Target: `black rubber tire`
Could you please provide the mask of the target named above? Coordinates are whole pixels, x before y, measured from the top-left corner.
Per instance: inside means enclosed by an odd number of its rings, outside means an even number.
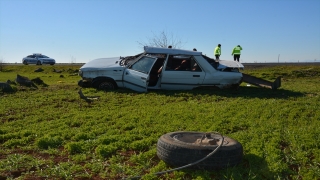
[[[117,86],[115,82],[111,79],[103,79],[105,80],[101,80],[93,82],[93,87],[99,90],[108,91],[114,90],[117,89]]]
[[[174,136],[179,135],[184,135],[184,134],[201,136],[205,133],[201,132],[172,132],[163,135],[158,139],[157,146],[157,156],[162,160],[168,164],[179,167],[193,163],[205,157],[215,149],[219,145],[202,145],[202,146],[174,139]],[[199,163],[189,167],[189,169],[204,169],[208,170],[213,169],[220,169],[234,166],[238,164],[242,161],[243,153],[243,148],[241,144],[237,141],[231,138],[224,136],[224,143],[217,152],[216,152],[211,156],[203,161],[199,162]],[[211,134],[212,137],[219,139],[221,139],[221,136],[216,134]]]
[[[40,61],[37,61],[36,65],[42,65]]]
[[[24,66],[25,65],[28,65],[27,61],[23,61]]]

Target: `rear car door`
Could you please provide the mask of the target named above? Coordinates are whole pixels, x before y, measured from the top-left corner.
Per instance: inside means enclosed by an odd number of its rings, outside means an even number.
[[[203,82],[205,78],[206,74],[195,60],[193,57],[189,57],[183,58],[179,57],[177,58],[171,57],[168,61],[166,65],[166,67],[164,71],[162,71],[161,78],[161,89],[176,90],[190,90],[200,86],[202,86]],[[183,60],[185,61],[184,67],[180,64],[184,61]]]
[[[128,66],[124,71],[123,79],[124,87],[140,92],[146,92],[148,87],[149,77],[150,71],[156,61],[157,58],[148,56],[143,56],[143,57],[133,64]]]

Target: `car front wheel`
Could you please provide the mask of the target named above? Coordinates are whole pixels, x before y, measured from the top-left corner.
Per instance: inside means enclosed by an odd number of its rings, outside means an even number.
[[[110,80],[100,80],[102,81],[95,82],[93,85],[96,89],[106,91],[115,90],[117,87],[114,81]]]
[[[38,60],[36,65],[42,65],[40,61],[39,62]]]
[[[25,65],[28,65],[27,61],[23,61],[24,66]]]

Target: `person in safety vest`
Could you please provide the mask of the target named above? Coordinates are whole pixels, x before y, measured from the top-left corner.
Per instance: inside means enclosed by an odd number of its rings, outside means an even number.
[[[221,53],[221,44],[217,44],[219,45],[214,49],[214,54],[216,58],[216,60],[219,60]]]
[[[239,62],[240,57],[242,48],[239,44],[238,46],[234,47],[231,55],[235,56],[234,57],[234,61],[238,61]]]

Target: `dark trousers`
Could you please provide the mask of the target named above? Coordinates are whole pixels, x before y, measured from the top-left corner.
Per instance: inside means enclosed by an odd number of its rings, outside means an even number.
[[[240,55],[234,55],[234,61],[238,61],[239,63]]]
[[[215,55],[216,59],[219,60],[220,55]]]

